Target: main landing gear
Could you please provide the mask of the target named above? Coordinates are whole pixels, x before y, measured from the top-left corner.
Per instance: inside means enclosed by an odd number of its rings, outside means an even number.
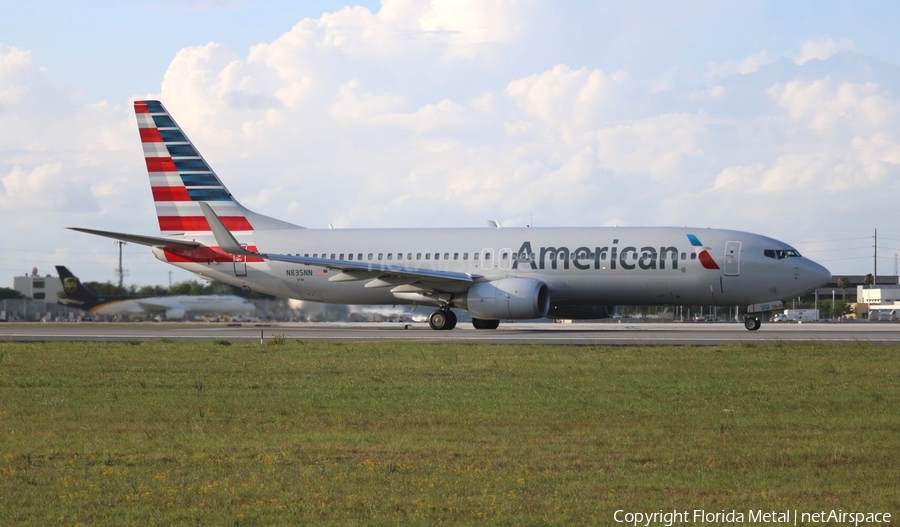
[[[449,309],[440,309],[433,312],[429,317],[429,325],[434,330],[451,330],[457,325],[457,316]]]
[[[475,329],[483,329],[490,330],[497,329],[499,326],[500,320],[485,320],[472,317],[472,323]]]
[[[453,330],[457,324],[457,316],[449,309],[440,309],[433,312],[429,317],[429,324],[432,330]],[[499,328],[500,320],[489,320],[472,318],[472,323],[475,329],[493,330]]]

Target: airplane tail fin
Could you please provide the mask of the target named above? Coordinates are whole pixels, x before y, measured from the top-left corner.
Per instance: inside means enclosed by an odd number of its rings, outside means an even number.
[[[242,206],[228,190],[159,101],[145,100],[133,102],[161,233],[165,235],[179,235],[188,232],[210,232],[209,224],[199,206],[200,201],[209,204],[229,230],[237,232],[259,230],[300,228],[298,226],[256,213]]]
[[[56,269],[63,286],[64,303],[73,305],[88,310],[101,303],[100,298],[82,284],[78,278],[76,277],[64,266],[57,265]]]

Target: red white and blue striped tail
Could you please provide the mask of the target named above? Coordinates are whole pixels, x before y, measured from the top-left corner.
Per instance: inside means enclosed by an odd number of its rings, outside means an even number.
[[[252,212],[238,203],[159,101],[146,100],[133,102],[161,233],[165,235],[173,235],[191,232],[210,232],[210,227],[199,205],[200,201],[208,203],[229,230],[239,232],[279,228],[299,228],[290,224]]]

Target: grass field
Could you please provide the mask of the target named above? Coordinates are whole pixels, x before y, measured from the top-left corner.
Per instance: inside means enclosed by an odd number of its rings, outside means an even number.
[[[591,347],[270,341],[267,345],[197,342],[0,344],[0,525],[98,525],[497,524],[522,525],[612,524],[614,511],[791,509],[900,512],[900,345],[765,344],[712,347]]]

